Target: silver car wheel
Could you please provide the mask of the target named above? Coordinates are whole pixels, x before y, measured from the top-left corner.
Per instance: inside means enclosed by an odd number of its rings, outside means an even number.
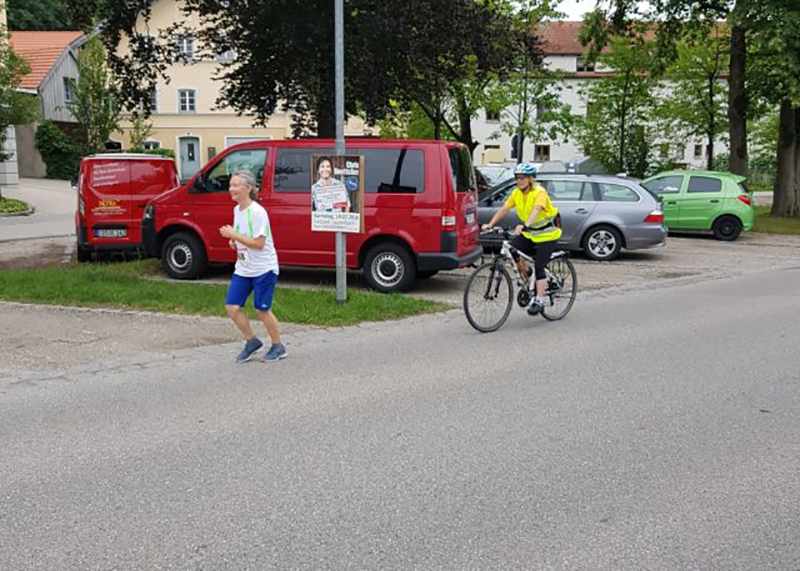
[[[403,261],[400,256],[393,252],[383,252],[374,258],[371,265],[371,273],[375,281],[382,286],[388,288],[394,287],[402,280],[405,273],[405,267]]]
[[[168,262],[171,268],[177,273],[185,273],[191,268],[193,260],[193,254],[189,245],[182,242],[177,242],[169,249]]]
[[[588,238],[588,246],[592,254],[598,258],[604,258],[610,256],[616,250],[617,244],[615,236],[607,230],[602,229],[595,232]]]

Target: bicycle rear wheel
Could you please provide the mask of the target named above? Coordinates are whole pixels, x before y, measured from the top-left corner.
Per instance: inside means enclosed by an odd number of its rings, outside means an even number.
[[[568,314],[575,300],[577,292],[577,276],[573,264],[566,257],[559,257],[551,260],[547,266],[547,297],[542,312],[543,317],[550,321],[560,320]]]
[[[465,314],[470,324],[477,330],[484,333],[495,331],[501,327],[508,318],[514,301],[512,280],[502,263],[492,261],[479,266],[468,278],[464,292],[463,303]]]

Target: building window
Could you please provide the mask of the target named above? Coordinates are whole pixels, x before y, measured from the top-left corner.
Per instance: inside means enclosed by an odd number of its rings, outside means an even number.
[[[674,159],[677,160],[684,160],[685,155],[686,151],[686,147],[685,143],[678,143],[675,148],[675,152]]]
[[[69,77],[63,77],[64,95],[64,99],[66,103],[73,103],[75,95],[74,92],[74,79]]]
[[[153,150],[160,149],[161,145],[159,141],[144,141],[142,145],[143,149],[148,150]]]
[[[596,68],[596,64],[593,62],[586,62],[582,56],[578,56],[577,61],[576,68],[578,72],[594,72]]]
[[[235,49],[227,49],[229,50],[222,51],[217,53],[216,58],[218,61],[225,62],[231,62],[235,60],[237,56],[237,53]]]
[[[702,158],[703,154],[703,145],[701,144],[695,144],[694,147],[694,159],[698,159]]]
[[[158,109],[158,104],[157,93],[156,89],[152,89],[148,95],[146,100],[140,103],[139,108],[143,112],[147,106],[150,114],[157,113]]]
[[[189,89],[181,89],[179,92],[179,111],[182,113],[196,113],[196,91]]]
[[[534,160],[538,162],[545,162],[550,161],[550,145],[535,145],[534,150]]]
[[[499,122],[500,120],[500,111],[496,110],[491,110],[487,109],[486,112],[486,121],[489,122]]]
[[[195,56],[195,38],[191,35],[181,35],[176,38],[177,58],[184,61],[192,61]]]

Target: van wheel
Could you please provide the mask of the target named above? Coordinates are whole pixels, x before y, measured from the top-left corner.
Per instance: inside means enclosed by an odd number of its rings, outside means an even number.
[[[582,248],[587,257],[593,260],[602,261],[610,261],[614,259],[618,256],[622,246],[622,237],[619,231],[614,227],[607,225],[599,225],[589,230],[584,236],[582,242]]]
[[[207,263],[206,253],[202,243],[195,235],[181,232],[169,236],[163,245],[161,258],[163,268],[168,275],[175,279],[196,279],[205,270]]]
[[[90,262],[92,257],[91,251],[84,248],[78,246],[76,250],[77,261],[80,263]]]
[[[393,293],[405,291],[409,288],[415,278],[416,270],[414,261],[406,248],[393,243],[381,243],[370,249],[366,257],[363,270],[366,281],[371,288],[377,291],[385,293]]]
[[[435,275],[440,271],[436,270],[419,271],[419,269],[416,273],[416,279],[421,280],[429,279]]]
[[[714,222],[713,231],[715,238],[722,241],[732,241],[738,238],[742,230],[742,224],[739,219],[733,216],[727,215],[719,218]]]

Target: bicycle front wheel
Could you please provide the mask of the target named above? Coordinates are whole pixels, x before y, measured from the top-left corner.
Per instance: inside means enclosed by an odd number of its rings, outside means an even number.
[[[483,333],[495,331],[501,327],[507,319],[513,306],[513,283],[511,278],[502,263],[492,261],[479,266],[468,278],[464,292],[463,303],[465,314],[470,324],[477,330]]]
[[[565,257],[559,257],[550,261],[547,267],[547,298],[542,309],[542,314],[548,321],[555,321],[564,318],[570,310],[575,300],[577,293],[577,276],[573,264]]]

